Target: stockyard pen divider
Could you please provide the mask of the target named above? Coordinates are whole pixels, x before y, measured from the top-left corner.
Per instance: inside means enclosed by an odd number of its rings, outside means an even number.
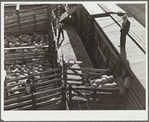
[[[5,58],[5,65],[9,65],[13,64],[17,59],[19,63],[25,62],[24,61],[28,64],[32,62],[32,58],[37,59],[41,58],[45,58],[49,60],[52,65],[52,69],[39,73],[20,78],[16,78],[12,80],[7,80],[9,79],[5,78],[4,85],[4,110],[37,110],[41,110],[45,109],[44,107],[46,106],[46,109],[52,110],[53,109],[66,109],[61,106],[62,98],[64,97],[63,92],[64,90],[62,82],[62,68],[61,66],[57,64],[57,51],[55,48],[55,43],[52,36],[51,23],[47,20],[51,19],[50,17],[51,13],[49,12],[50,10],[50,6],[48,5],[40,5],[34,6],[34,4],[31,8],[30,5],[27,9],[13,10],[7,10],[7,7],[5,10],[4,17],[5,15],[4,27],[5,35],[11,36],[11,35],[15,36],[19,36],[21,34],[34,34],[32,33],[41,34],[48,34],[48,41],[49,41],[48,45],[42,46],[29,46],[25,44],[23,47],[17,47],[5,48],[4,50],[6,51],[4,56]],[[41,76],[39,79],[34,79],[35,82],[38,81],[38,83],[34,84],[35,91],[28,95],[25,95],[25,83],[20,83],[17,81],[21,80],[28,79],[36,76]],[[17,53],[14,51],[19,50],[25,50],[25,49],[29,50],[36,49],[39,51],[34,51],[26,52],[22,51]],[[17,87],[18,88],[14,89],[11,89],[15,87]],[[21,86],[23,87],[18,87],[16,86]],[[12,84],[10,83],[15,83],[16,84]],[[12,93],[16,92],[16,94]],[[20,8],[22,7],[21,5]],[[9,84],[8,86],[6,85]]]

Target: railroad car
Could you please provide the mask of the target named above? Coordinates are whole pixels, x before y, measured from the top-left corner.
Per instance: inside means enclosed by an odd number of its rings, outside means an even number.
[[[141,27],[139,23],[136,24],[130,18],[131,24],[130,30],[128,35],[130,39],[127,41],[131,44],[129,45],[134,45],[134,49],[138,50],[138,54],[141,55],[144,65],[142,65],[137,69],[134,68],[138,66],[135,66],[130,64],[129,60],[126,59],[126,55],[131,61],[132,59],[128,56],[132,54],[126,53],[128,49],[126,50],[117,48],[120,42],[120,27],[119,27],[122,23],[122,18],[121,20],[122,15],[126,13],[126,12],[121,9],[115,4],[101,4],[91,5],[86,3],[86,4],[77,5],[79,9],[75,12],[76,16],[81,16],[80,20],[76,19],[76,24],[81,22],[81,24],[80,29],[77,29],[77,25],[76,28],[85,47],[93,64],[94,67],[99,68],[110,68],[112,74],[115,76],[122,74],[124,75],[124,78],[128,77],[132,77],[131,84],[126,101],[127,103],[125,107],[125,109],[145,109],[145,87],[144,83],[146,78],[144,77],[145,75],[145,47],[144,40],[139,37],[143,36],[136,31],[138,30],[134,30],[138,35],[137,37],[135,33],[131,28]],[[137,71],[140,67],[141,69],[142,75],[141,77]],[[144,30],[146,29],[142,29],[142,30],[145,34]],[[135,44],[133,44],[129,42],[133,42]],[[137,59],[137,56],[133,56],[136,57]]]

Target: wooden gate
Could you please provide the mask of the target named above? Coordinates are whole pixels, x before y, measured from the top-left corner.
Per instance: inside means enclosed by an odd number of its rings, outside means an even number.
[[[68,63],[68,65],[66,65],[66,71],[67,77],[66,82],[66,86],[69,86],[67,91],[66,96],[68,102],[68,106],[69,110],[111,110],[122,109],[124,103],[121,96],[121,91],[118,83],[116,87],[110,88],[95,88],[90,85],[90,81],[94,79],[100,78],[103,75],[107,75],[111,72],[110,71],[109,69],[103,69],[85,68],[72,68],[73,65],[78,63],[75,62],[73,63]],[[117,82],[117,78],[115,78],[116,83]]]

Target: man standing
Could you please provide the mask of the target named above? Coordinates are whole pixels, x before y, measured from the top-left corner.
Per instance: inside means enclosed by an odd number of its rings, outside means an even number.
[[[124,14],[122,20],[123,18],[123,21],[122,26],[120,31],[121,33],[120,42],[120,46],[118,47],[125,47],[126,39],[126,33],[127,35],[130,27],[130,22],[129,22],[127,14]]]
[[[57,32],[56,27],[57,19],[55,15],[54,14],[53,12],[52,21],[53,27],[55,35],[56,36],[57,36]]]
[[[58,39],[57,44],[59,44],[60,35],[61,33],[64,40],[64,38],[63,27],[61,23],[59,22],[57,26],[58,26]]]

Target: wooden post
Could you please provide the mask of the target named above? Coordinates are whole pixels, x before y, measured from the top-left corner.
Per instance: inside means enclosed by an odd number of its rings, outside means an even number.
[[[4,83],[4,95],[5,99],[8,99],[8,92],[6,88],[5,90],[5,88],[7,85],[6,79],[5,77]]]
[[[96,102],[96,91],[98,90],[94,89],[93,92],[93,101]]]
[[[65,109],[66,107],[65,100],[66,102],[65,97],[65,91],[63,86],[62,91],[62,99],[61,106],[61,110],[67,110]]]
[[[47,9],[48,23],[48,29],[49,43],[49,51],[51,54],[52,47],[52,43],[53,39],[52,36],[53,38],[52,33],[52,28],[51,24],[52,20],[52,8],[51,4],[49,4],[47,5]]]
[[[55,67],[56,69],[57,65],[57,61],[55,57],[57,57],[57,56],[56,52],[57,54],[55,46],[55,41],[53,41],[52,48],[53,56],[52,54],[53,58],[53,64]]]
[[[118,108],[118,100],[119,92],[120,92],[118,88],[116,88],[115,93],[116,91],[115,96],[115,101],[114,99],[115,103],[115,110],[119,109]]]
[[[85,73],[86,75],[86,79],[85,83],[87,83],[88,85],[88,82],[90,86],[89,77],[89,69],[88,67]],[[83,82],[83,84],[84,84],[84,83]]]
[[[33,16],[34,20],[34,24],[36,30],[37,29],[37,25],[36,16],[36,7],[33,8],[34,18]]]
[[[4,97],[6,101],[8,98],[8,92],[6,88],[4,91]]]
[[[67,65],[63,60],[63,87],[62,100],[62,109],[65,110],[66,110],[66,100],[67,86],[67,69],[66,71],[67,67]]]
[[[34,93],[32,93],[32,100],[33,110],[36,110],[36,95],[35,97]]]
[[[60,75],[58,78],[62,78],[62,68],[62,67],[59,63],[58,68],[60,68],[61,70],[59,72],[61,73],[61,77]],[[61,87],[62,84],[62,80],[59,84],[58,82],[58,87]]]
[[[36,13],[34,13],[34,25],[36,29],[37,27],[36,17]]]
[[[67,85],[67,65],[64,61],[63,63],[63,74],[64,84],[64,88],[66,91]]]
[[[17,18],[18,18],[18,22],[19,30],[21,28],[20,21],[20,19],[19,14],[20,14],[19,10],[16,10]]]
[[[72,92],[71,84],[69,84],[69,110],[71,110],[72,101],[72,97],[71,90]]]
[[[19,14],[20,5],[18,3],[16,6],[16,13],[18,18],[18,22],[19,30],[21,28],[20,25],[20,20],[19,16],[20,12]]]

